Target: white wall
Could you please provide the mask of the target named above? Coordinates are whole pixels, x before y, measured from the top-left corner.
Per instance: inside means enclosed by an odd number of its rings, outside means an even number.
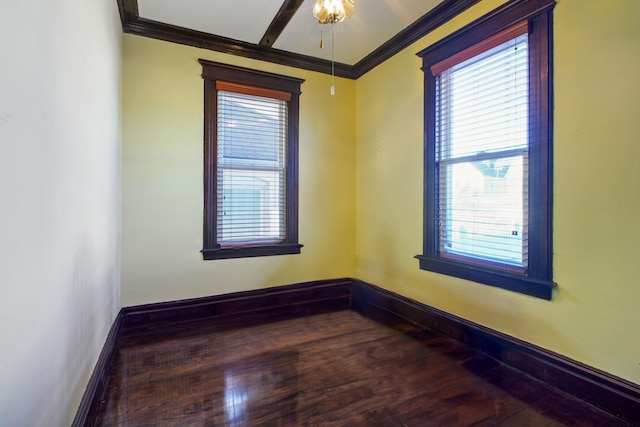
[[[2,298],[0,316],[0,426],[68,426],[72,421],[94,365],[119,307],[120,139],[121,32],[115,0],[47,0],[4,1],[0,13],[0,294]]]

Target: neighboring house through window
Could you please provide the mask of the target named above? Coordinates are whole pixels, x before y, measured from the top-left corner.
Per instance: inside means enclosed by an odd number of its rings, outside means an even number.
[[[303,81],[299,79],[201,60],[205,85],[205,96],[204,227],[204,246],[202,251],[204,259],[232,258],[292,254],[300,253],[301,246],[298,242],[298,118],[300,86]]]
[[[425,90],[425,188],[424,253],[418,256],[421,268],[549,299],[552,287],[551,206],[552,197],[551,60],[551,36],[552,0],[535,0],[509,5],[487,18],[481,19],[422,52]]]

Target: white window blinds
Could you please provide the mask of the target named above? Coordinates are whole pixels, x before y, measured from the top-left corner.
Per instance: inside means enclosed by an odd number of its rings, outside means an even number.
[[[493,262],[519,269],[526,269],[528,261],[528,174],[529,94],[527,26],[519,25],[431,67],[436,79],[436,187],[438,248],[442,256],[469,258],[484,262]]]
[[[221,82],[217,82],[217,219],[217,240],[221,247],[230,247],[279,243],[285,239],[286,191],[287,104],[290,94]]]

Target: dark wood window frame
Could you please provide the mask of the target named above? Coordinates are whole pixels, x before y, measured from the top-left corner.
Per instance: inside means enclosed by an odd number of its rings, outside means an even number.
[[[549,300],[555,285],[552,279],[552,117],[552,13],[555,0],[517,0],[512,1],[418,53],[423,60],[422,69],[424,74],[424,219],[423,254],[417,255],[421,269],[457,277]],[[438,231],[436,221],[436,159],[435,100],[436,80],[431,71],[432,66],[522,21],[528,21],[529,56],[529,260],[527,268],[522,272],[488,263],[468,261],[441,256],[438,249]]]
[[[302,245],[298,241],[298,164],[299,104],[300,88],[304,80],[296,78],[199,59],[203,69],[202,76],[204,80],[204,213],[203,246],[202,252],[204,260],[239,258],[278,255],[300,254]],[[285,239],[276,244],[239,246],[222,248],[217,240],[217,92],[216,85],[218,81],[289,93],[292,97],[287,101],[288,109],[288,121],[286,173],[286,202]]]

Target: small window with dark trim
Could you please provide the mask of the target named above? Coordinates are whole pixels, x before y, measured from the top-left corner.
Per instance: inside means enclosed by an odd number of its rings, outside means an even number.
[[[298,241],[298,118],[300,87],[303,80],[244,68],[200,60],[203,68],[205,129],[204,152],[204,242],[202,251],[204,260],[292,254],[299,254],[302,246]]]
[[[551,166],[551,15],[554,2],[550,0],[537,0],[508,6],[487,18],[478,21],[419,53],[423,60],[425,92],[424,253],[418,256],[421,268],[547,299],[551,298],[552,287],[551,206],[552,197]]]

